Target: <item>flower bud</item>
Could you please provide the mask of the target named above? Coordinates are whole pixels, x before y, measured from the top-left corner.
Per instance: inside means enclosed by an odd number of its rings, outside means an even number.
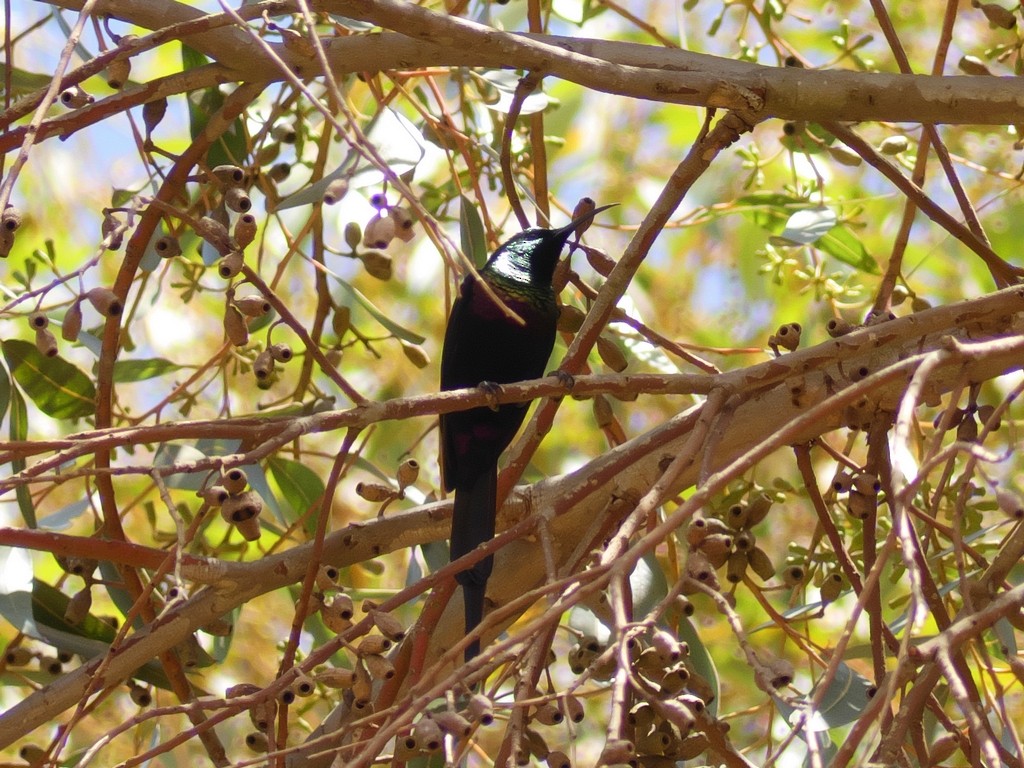
[[[416,367],[420,369],[426,368],[430,362],[430,357],[422,347],[418,345],[412,344],[403,340],[401,344],[403,352],[407,359]]]
[[[362,230],[358,222],[351,221],[346,224],[344,231],[344,240],[349,247],[354,250],[359,246],[362,238]]]
[[[557,326],[559,331],[570,333],[576,333],[581,328],[586,316],[584,312],[573,305],[560,305],[558,322]]]
[[[888,155],[894,155],[902,153],[908,149],[909,143],[906,137],[902,136],[890,136],[883,140],[879,145],[878,149],[881,154]]]
[[[598,337],[596,346],[599,356],[606,366],[617,373],[624,371],[628,365],[626,357],[618,345],[614,341],[603,335]]]
[[[244,264],[244,253],[240,250],[234,250],[225,255],[218,263],[218,273],[221,278],[226,279],[234,278],[241,270]]]
[[[233,237],[239,249],[243,249],[254,241],[257,231],[257,222],[255,217],[250,213],[244,213],[235,222],[233,230]]]
[[[609,399],[602,394],[598,394],[593,397],[592,405],[596,426],[600,429],[605,429],[611,426],[614,421],[614,414]]]
[[[65,314],[62,324],[61,334],[63,339],[70,342],[76,341],[80,332],[82,323],[82,313],[80,300],[76,300]]]
[[[346,305],[342,305],[335,308],[332,318],[332,328],[340,340],[351,326],[351,308]]]
[[[982,11],[992,26],[998,28],[1009,30],[1016,26],[1016,17],[1012,11],[1000,5],[993,3],[980,3],[975,0],[971,4]]]
[[[616,262],[608,256],[597,249],[590,247],[583,247],[587,260],[590,265],[596,272],[602,276],[607,277],[615,267]]]
[[[91,589],[88,583],[69,600],[65,610],[64,619],[73,626],[79,625],[86,617],[91,609],[92,603],[92,598]]]
[[[105,317],[115,317],[120,316],[123,310],[123,304],[113,291],[104,287],[97,287],[88,291],[85,296],[97,311]]]
[[[229,341],[235,346],[243,346],[248,343],[249,339],[248,329],[241,313],[235,305],[229,305],[225,308],[224,323],[225,333]]]
[[[749,565],[752,570],[764,581],[770,580],[775,574],[775,569],[770,558],[764,550],[759,547],[754,546],[747,554]]]
[[[830,156],[839,163],[844,166],[853,167],[859,166],[863,161],[860,155],[845,145],[840,143],[835,143],[828,146],[827,150]]]
[[[984,62],[980,59],[974,56],[968,55],[963,55],[958,63],[958,68],[966,74],[978,76],[981,75],[991,75],[992,73]]]

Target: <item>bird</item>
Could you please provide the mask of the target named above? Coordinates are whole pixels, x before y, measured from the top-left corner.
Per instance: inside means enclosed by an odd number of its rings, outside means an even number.
[[[541,377],[554,346],[559,309],[552,283],[554,272],[564,246],[576,229],[610,206],[596,207],[586,198],[589,209],[561,228],[529,228],[515,235],[496,250],[477,274],[465,276],[448,318],[440,365],[440,390],[480,387],[493,392],[501,385]],[[528,402],[489,407],[477,407],[440,416],[440,448],[442,477],[446,492],[454,491],[450,554],[453,562],[493,537],[495,529],[498,460],[521,426],[528,409]],[[494,562],[490,555],[454,576],[463,589],[466,635],[482,621],[486,587]],[[479,654],[480,646],[478,639],[465,648],[464,658],[467,662]]]

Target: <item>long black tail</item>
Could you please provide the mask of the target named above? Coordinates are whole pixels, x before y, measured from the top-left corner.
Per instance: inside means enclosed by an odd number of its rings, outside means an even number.
[[[455,560],[493,538],[495,527],[497,476],[497,467],[493,466],[470,482],[458,485],[455,490],[451,542],[451,560]],[[456,579],[463,588],[465,611],[465,630],[467,635],[482,622],[487,581],[493,568],[493,556],[488,556],[470,568],[457,574]],[[480,653],[480,645],[478,640],[466,647],[465,660],[469,661]]]

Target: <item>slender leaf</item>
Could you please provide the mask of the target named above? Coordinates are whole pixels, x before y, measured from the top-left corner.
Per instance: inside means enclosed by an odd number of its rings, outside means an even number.
[[[236,118],[228,129],[223,132],[211,145],[206,158],[210,168],[225,164],[241,165],[246,155],[246,145],[244,128],[240,118]],[[223,105],[225,97],[219,88],[214,87],[203,90],[190,92],[187,97],[191,136],[193,140],[203,133],[211,117],[217,113]],[[205,55],[185,45],[181,45],[183,70],[195,69],[206,65],[208,61]]]
[[[124,383],[140,381],[156,377],[179,370],[181,366],[163,358],[150,358],[152,359],[128,360],[120,360],[115,363],[113,374],[113,380],[117,383]]]
[[[33,344],[19,339],[9,339],[2,342],[3,354],[16,381],[41,411],[54,418],[73,419],[91,415],[95,407],[95,388],[89,377],[75,366],[59,357],[44,357]]]
[[[476,267],[480,268],[486,263],[488,256],[486,237],[482,221],[476,206],[464,195],[460,195],[460,224],[461,246],[463,253],[467,255]]]
[[[268,460],[268,469],[281,491],[283,497],[292,510],[294,520],[305,513],[323,496],[325,485],[318,474],[300,462],[275,457]],[[312,515],[307,518],[310,525],[315,527],[316,516]]]
[[[11,383],[9,375],[5,367],[0,366],[0,421],[2,421],[7,412],[11,397]]]
[[[379,323],[396,337],[413,344],[422,344],[426,338],[407,329],[390,319],[378,309],[359,291],[344,280],[336,278],[343,291],[353,300],[357,302]]]
[[[847,227],[837,226],[831,230],[818,241],[817,247],[837,259],[863,272],[876,275],[881,272],[877,262],[871,255],[863,244]]]
[[[12,390],[10,408],[9,433],[12,442],[20,442],[27,439],[28,429],[28,417],[26,404],[20,393],[16,390]],[[16,498],[23,518],[30,529],[38,527],[33,501],[27,485],[19,484],[16,488]],[[28,464],[24,458],[17,458],[12,461],[12,472],[16,474],[22,472]]]

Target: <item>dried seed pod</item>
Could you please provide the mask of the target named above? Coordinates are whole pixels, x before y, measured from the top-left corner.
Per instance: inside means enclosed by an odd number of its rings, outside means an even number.
[[[235,467],[222,472],[220,479],[220,485],[227,490],[230,495],[237,495],[242,493],[246,488],[248,484],[248,480],[245,471],[238,467]]]
[[[789,351],[795,351],[799,344],[802,328],[799,323],[788,323],[779,327],[774,336],[777,345]]]
[[[564,714],[555,704],[548,702],[539,706],[535,709],[533,717],[539,722],[545,725],[557,725],[564,721]]]
[[[259,731],[247,733],[244,740],[246,745],[253,753],[262,754],[267,752],[269,748],[269,740],[266,734]]]
[[[282,121],[275,124],[271,129],[270,135],[274,140],[287,144],[294,144],[297,139],[297,133],[294,123],[287,121]]]
[[[468,704],[467,711],[472,720],[484,726],[487,726],[494,722],[493,707],[493,703],[491,699],[481,694],[477,693],[472,695]]]
[[[57,656],[41,655],[38,658],[38,664],[39,670],[45,674],[53,676],[59,675],[63,670],[63,665]]]
[[[379,211],[384,210],[388,208],[388,203],[386,195],[383,193],[375,193],[370,197],[369,202],[371,206]]]
[[[194,229],[197,235],[214,247],[222,256],[227,256],[233,249],[230,234],[224,224],[209,216],[204,216],[194,223]]]
[[[820,597],[823,602],[828,603],[833,601],[839,597],[845,587],[846,581],[840,572],[832,572],[826,576],[820,588]]]
[[[346,689],[351,688],[354,684],[356,675],[354,671],[342,668],[335,667],[322,670],[315,675],[316,681],[327,687],[338,689]]]
[[[801,585],[805,580],[807,575],[804,567],[798,564],[793,564],[788,566],[784,569],[782,578],[785,585],[792,588]]]
[[[839,163],[845,166],[854,167],[859,166],[862,162],[862,157],[845,145],[840,143],[835,143],[827,147],[828,154]]]
[[[162,120],[166,113],[168,103],[166,97],[163,97],[147,102],[143,105],[143,121],[146,131],[147,139]]]
[[[683,658],[681,644],[675,636],[664,630],[659,629],[654,631],[651,641],[653,648],[664,665],[674,664]]]
[[[537,731],[527,726],[523,732],[524,742],[530,754],[540,760],[544,760],[550,752],[547,743]]]
[[[896,155],[906,151],[909,147],[909,143],[906,137],[897,135],[888,137],[879,144],[878,149],[881,154],[888,155]]]
[[[691,518],[687,532],[687,541],[692,548],[698,546],[703,539],[712,534],[730,535],[732,532],[729,526],[722,521],[716,518],[708,518],[701,515]]]
[[[1001,423],[1000,419],[993,420],[996,410],[994,406],[990,405],[982,405],[978,407],[976,412],[978,420],[981,425],[987,425],[993,431],[999,430]]]
[[[387,281],[391,279],[393,271],[392,266],[392,260],[390,256],[378,250],[368,250],[359,254],[359,258],[362,262],[368,274],[382,281]]]
[[[35,335],[35,343],[38,350],[44,357],[56,357],[59,351],[55,335],[48,328],[41,328],[36,330]]]
[[[233,228],[233,237],[239,249],[243,249],[254,241],[258,228],[255,216],[250,213],[243,213],[236,221]]]
[[[118,219],[111,212],[105,212],[101,227],[101,234],[103,238],[104,247],[108,250],[115,251],[121,247],[123,240],[124,229]]]
[[[595,201],[587,195],[578,201],[572,212],[571,219],[573,221],[589,215],[593,213],[596,207]],[[575,237],[580,238],[589,229],[593,222],[593,215],[578,224],[575,230]]]
[[[78,85],[74,85],[62,91],[59,98],[61,102],[65,107],[73,109],[83,107],[94,102],[94,98]]]
[[[258,381],[267,381],[274,371],[275,365],[275,360],[268,350],[264,350],[256,358],[253,364],[253,371],[255,376]]]
[[[386,248],[396,236],[396,224],[394,219],[389,216],[377,213],[367,223],[363,230],[363,245],[369,248],[379,249]]]
[[[771,673],[771,678],[770,683],[775,690],[786,687],[791,684],[795,676],[795,670],[792,664],[785,659],[779,658],[772,658],[766,665]]]
[[[443,743],[443,733],[440,727],[434,719],[428,714],[420,717],[414,726],[412,734],[418,747],[427,752],[435,752],[439,750]]]
[[[558,330],[569,333],[576,333],[581,328],[586,316],[584,312],[575,306],[564,304],[559,307],[559,316],[557,326]]]
[[[956,440],[963,442],[976,442],[979,432],[978,423],[973,413],[965,413],[956,431]]]
[[[314,693],[316,689],[315,681],[308,675],[304,672],[300,670],[288,688],[296,697],[308,697]]]
[[[328,205],[334,205],[344,198],[348,192],[349,186],[348,180],[342,178],[334,180],[328,184],[324,191],[322,198],[324,203]]]
[[[236,276],[241,270],[244,264],[244,253],[240,250],[233,250],[219,260],[217,269],[220,277],[224,279],[230,279]]]
[[[372,654],[381,655],[392,647],[392,641],[381,635],[368,635],[361,639],[356,649],[359,656],[374,655]]]
[[[394,221],[395,227],[395,236],[405,242],[410,242],[414,237],[414,230],[413,232],[414,220],[412,214],[408,209],[400,206],[396,206],[388,210],[389,217]]]
[[[568,756],[563,752],[556,750],[549,752],[545,760],[547,764],[548,768],[572,768],[572,764]]]
[[[992,73],[984,62],[980,59],[974,56],[968,55],[963,55],[958,63],[958,68],[967,75],[991,75]]]
[[[168,259],[180,255],[182,251],[178,239],[171,235],[163,235],[154,242],[154,250],[161,258]]]
[[[403,490],[416,482],[420,468],[419,463],[414,459],[410,458],[403,461],[397,469],[396,476],[399,488]]]
[[[75,301],[65,314],[62,324],[61,331],[61,335],[64,340],[71,342],[76,341],[80,332],[82,323],[82,313],[80,301]]]
[[[366,709],[371,704],[372,698],[372,680],[365,666],[361,660],[357,660],[356,664],[354,668],[355,674],[355,680],[352,687],[353,699],[353,705],[355,709],[360,710]]]
[[[222,518],[230,524],[235,526],[247,541],[254,541],[259,539],[261,532],[258,519],[263,507],[262,499],[254,492],[248,491],[241,494],[230,496],[223,504],[220,509]]]
[[[662,693],[668,695],[675,695],[681,692],[686,686],[689,680],[690,675],[688,670],[685,665],[679,664],[668,670],[665,673],[658,682]]]
[[[854,327],[850,323],[843,319],[839,318],[831,318],[826,325],[826,330],[830,337],[837,338],[845,335],[853,331]]]
[[[316,588],[323,592],[334,591],[339,589],[338,581],[339,575],[338,569],[331,565],[323,564],[319,566],[315,580]]]
[[[293,352],[289,345],[281,342],[268,346],[267,351],[276,362],[285,363],[290,361],[293,357]]]
[[[572,694],[567,694],[558,701],[565,716],[574,723],[579,723],[583,721],[585,717],[584,707],[582,701]]]
[[[246,317],[260,317],[270,312],[272,307],[269,301],[261,295],[255,294],[242,296],[234,299],[234,304]]]
[[[730,583],[735,584],[740,583],[744,577],[749,563],[747,553],[740,551],[734,551],[727,557],[726,564],[726,578]]]
[[[401,343],[402,350],[406,358],[416,367],[420,369],[426,368],[430,362],[430,357],[422,347],[418,345],[412,344],[403,340]]]
[[[152,704],[152,694],[149,688],[132,681],[129,685],[129,694],[131,699],[137,706],[145,708]]]
[[[342,305],[335,308],[332,318],[332,328],[340,340],[351,326],[351,308],[346,305]]]
[[[353,625],[351,620],[352,614],[350,610],[346,612],[344,602],[340,602],[336,597],[331,603],[322,605],[320,609],[321,620],[328,629],[336,634],[340,634],[349,629]]]
[[[732,536],[723,534],[710,534],[701,541],[697,548],[716,568],[722,567],[725,563],[734,546],[734,539]]]
[[[46,750],[34,744],[26,744],[19,748],[18,755],[24,761],[32,768],[43,765],[47,756]]]
[[[105,317],[117,317],[121,315],[123,310],[123,305],[121,301],[113,291],[104,287],[97,287],[88,291],[85,296],[97,311]]]
[[[73,626],[79,625],[90,612],[92,604],[92,598],[91,589],[88,583],[69,600],[64,613],[64,619]]]
[[[764,581],[770,580],[775,574],[775,569],[770,558],[764,550],[756,546],[747,552],[747,555],[750,568]]]
[[[438,712],[433,713],[433,718],[443,731],[457,738],[461,739],[466,737],[472,732],[472,724],[464,717],[456,712],[447,710],[443,710]]]
[[[606,366],[617,373],[624,371],[628,364],[625,355],[617,344],[606,336],[602,335],[598,337],[596,345],[599,356]]]
[[[65,558],[63,557],[56,557],[57,561],[60,566],[66,573],[88,579],[90,578],[98,566],[98,561],[92,558],[87,558],[75,556]]]
[[[231,187],[224,193],[224,202],[227,208],[238,213],[246,213],[252,208],[252,202],[245,190],[240,187]]]
[[[1024,504],[1016,493],[1002,488],[996,488],[995,494],[997,503],[999,507],[1006,515],[1012,519],[1020,519],[1024,518]]]
[[[371,677],[377,680],[388,680],[393,678],[395,674],[395,669],[393,664],[384,656],[377,654],[367,654],[361,658],[366,665]]]
[[[106,81],[109,87],[115,90],[120,90],[127,82],[130,76],[131,68],[131,59],[127,57],[123,57],[114,60],[109,63],[106,69]]]
[[[355,610],[351,597],[344,592],[335,596],[332,601],[332,605],[339,613],[342,618],[351,619],[354,615]]]
[[[375,502],[383,502],[390,501],[397,497],[397,492],[389,486],[376,483],[362,482],[358,482],[355,488],[355,492],[362,498],[368,501]]]
[[[279,183],[287,179],[290,174],[291,166],[288,162],[284,162],[274,164],[267,173],[267,176],[272,182]]]
[[[231,188],[241,185],[245,180],[245,171],[240,167],[233,164],[223,164],[215,167],[211,170],[211,175],[216,182],[226,187]]]
[[[16,667],[24,666],[30,663],[35,656],[28,648],[17,646],[16,647],[8,648],[5,654],[4,659],[5,666]]]
[[[16,232],[20,227],[22,223],[22,215],[20,211],[12,206],[7,206],[0,215],[0,228],[7,232],[12,233]]]
[[[608,739],[602,751],[597,764],[599,766],[615,766],[630,763],[635,760],[636,753],[634,744],[630,741],[625,739]]]

